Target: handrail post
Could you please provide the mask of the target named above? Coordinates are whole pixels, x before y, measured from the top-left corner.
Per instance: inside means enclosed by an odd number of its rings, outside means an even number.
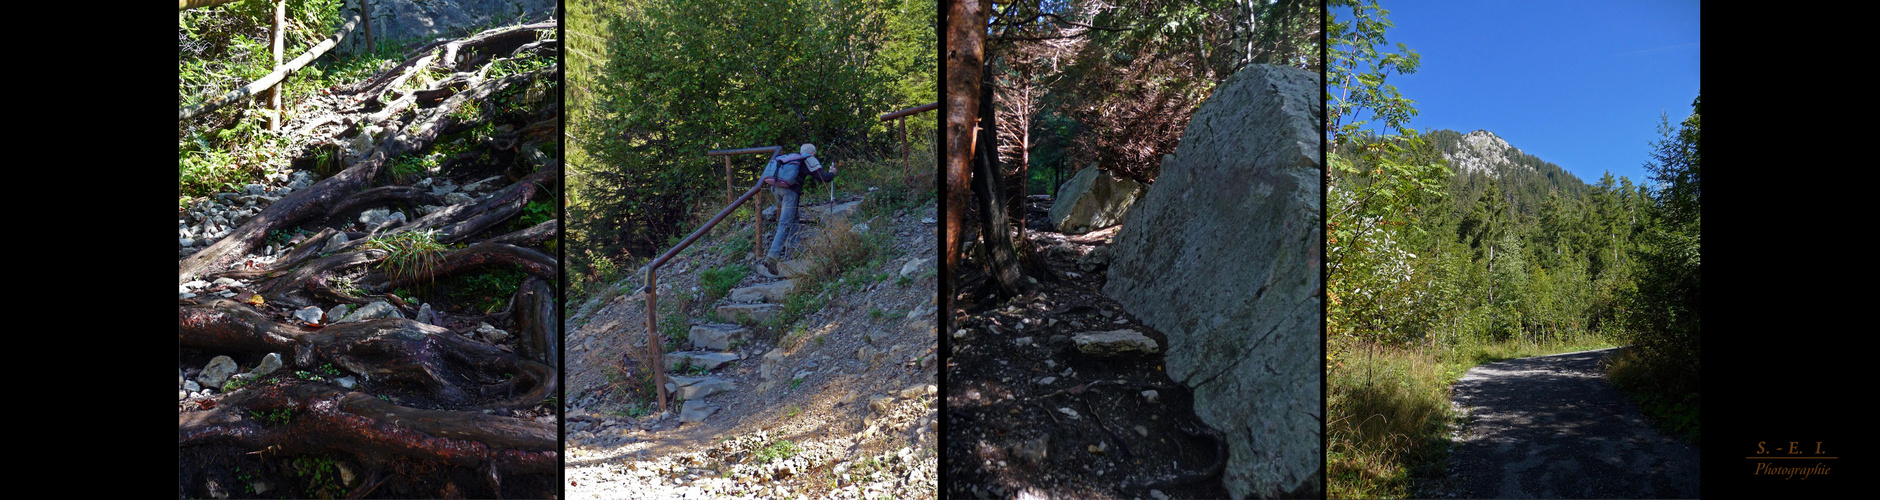
[[[668,400],[665,388],[666,380],[664,371],[663,348],[663,341],[658,334],[657,312],[657,299],[656,266],[649,266],[647,272],[647,326],[649,347],[652,352],[651,365],[654,373],[655,391],[657,395],[660,410],[663,414],[669,410]]]
[[[767,206],[761,189],[756,196],[757,203],[753,205],[754,223],[754,235],[753,258],[761,258],[766,254],[767,248],[763,243],[762,216],[762,208]],[[778,215],[781,216],[781,210]]]

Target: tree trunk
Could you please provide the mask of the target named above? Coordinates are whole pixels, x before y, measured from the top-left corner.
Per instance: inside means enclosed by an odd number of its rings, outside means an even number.
[[[996,145],[996,116],[993,110],[993,94],[991,85],[982,85],[976,151],[974,162],[973,193],[977,201],[981,237],[999,297],[1003,299],[1018,295],[1023,289],[1022,274],[1008,226],[1007,202],[1003,171],[998,164]]]
[[[951,302],[960,262],[961,233],[964,228],[965,211],[971,200],[970,184],[976,132],[974,128],[978,121],[981,78],[984,64],[985,26],[988,19],[987,7],[983,2],[964,1],[947,3],[947,26],[944,40],[947,74],[945,78],[946,125],[945,136],[946,168],[944,174],[947,197],[943,249],[943,266],[940,272],[944,294],[942,298],[943,331],[953,331],[954,315]]]

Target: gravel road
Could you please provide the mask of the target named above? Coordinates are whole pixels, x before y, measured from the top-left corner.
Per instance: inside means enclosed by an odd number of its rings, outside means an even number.
[[[1600,362],[1619,348],[1614,348],[1487,363],[1469,370],[1454,388],[1454,403],[1468,422],[1454,437],[1446,485],[1436,487],[1433,496],[1476,498],[1695,498],[1699,496],[1698,450],[1692,446],[1658,431],[1629,399],[1605,379]]]

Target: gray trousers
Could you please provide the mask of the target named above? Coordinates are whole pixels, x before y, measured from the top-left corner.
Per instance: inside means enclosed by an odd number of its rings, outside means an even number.
[[[788,241],[794,244],[793,239],[797,224],[798,201],[800,193],[787,188],[773,187],[772,192],[777,197],[781,207],[778,216],[778,225],[767,255],[771,257],[779,257]]]

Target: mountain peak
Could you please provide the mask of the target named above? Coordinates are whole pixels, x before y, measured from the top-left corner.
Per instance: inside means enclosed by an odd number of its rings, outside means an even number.
[[[1478,129],[1462,136],[1459,150],[1452,152],[1445,152],[1444,156],[1458,172],[1477,172],[1498,178],[1503,170],[1516,165],[1509,159],[1519,152],[1505,141],[1491,132]]]

